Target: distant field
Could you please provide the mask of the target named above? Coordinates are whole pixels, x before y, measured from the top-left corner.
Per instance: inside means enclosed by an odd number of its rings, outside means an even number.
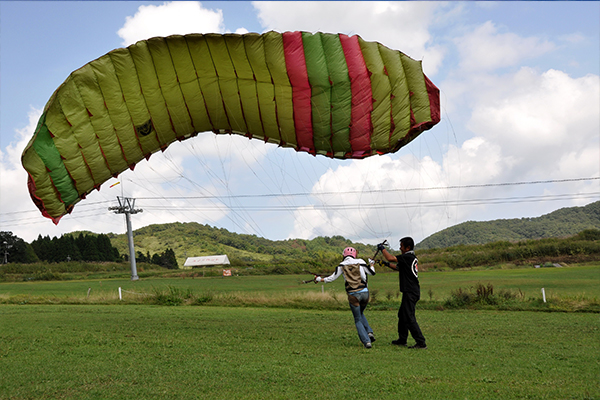
[[[350,312],[247,307],[166,307],[143,305],[0,305],[0,399],[76,399],[369,399],[600,399],[598,383],[600,346],[597,314],[477,311],[419,311],[417,315],[429,346],[428,350],[410,350],[389,345],[396,337],[396,311],[366,311],[378,339],[371,350],[364,349],[358,340]]]
[[[117,298],[119,287],[128,292],[149,293],[158,288],[172,287],[196,293],[211,292],[217,293],[238,292],[246,293],[257,292],[269,294],[319,292],[323,289],[321,284],[299,284],[302,279],[310,279],[311,275],[269,275],[267,276],[246,276],[193,278],[146,278],[136,281],[125,279],[58,281],[12,282],[0,282],[0,296],[14,296],[19,295],[85,298],[89,294],[94,295],[103,294],[109,297]],[[442,301],[448,298],[452,290],[469,287],[479,283],[492,283],[495,290],[506,289],[521,291],[526,298],[541,298],[541,288],[545,288],[546,296],[583,296],[589,298],[600,299],[600,264],[557,268],[533,268],[432,272],[421,272],[420,277],[423,301],[432,300]],[[396,296],[398,291],[398,278],[396,273],[378,273],[368,281],[372,291],[378,291],[379,298]],[[324,290],[331,293],[344,294],[343,279],[339,278],[336,282],[324,285]],[[124,296],[135,296],[125,292]]]

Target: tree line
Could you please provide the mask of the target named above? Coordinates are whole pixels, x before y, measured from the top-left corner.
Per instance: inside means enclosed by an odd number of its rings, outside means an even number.
[[[168,269],[178,269],[178,264],[175,253],[171,248],[167,248],[164,252],[160,253],[156,253],[151,256],[149,252],[145,255],[141,252],[137,250],[136,257],[136,261],[140,262],[144,262],[161,266]]]
[[[121,257],[118,250],[112,246],[111,242],[108,236],[104,234],[95,235],[79,233],[78,235],[63,235],[59,237],[40,236],[30,244],[40,260],[54,263],[58,262],[73,261],[100,262],[113,262],[120,261]]]
[[[30,244],[16,236],[12,232],[2,231],[0,235],[0,259],[2,263],[19,263],[26,264],[40,262],[56,263],[73,261],[94,262],[112,262],[129,261],[128,255],[121,255],[117,248],[113,246],[108,235],[104,234],[66,234],[59,237],[39,236]],[[178,269],[177,261],[173,250],[169,248],[162,252],[151,256],[149,252],[145,255],[138,251],[136,257],[136,261],[159,265],[165,268]]]

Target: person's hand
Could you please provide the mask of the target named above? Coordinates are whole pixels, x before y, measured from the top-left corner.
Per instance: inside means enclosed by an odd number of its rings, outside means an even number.
[[[376,262],[380,265],[381,265],[385,266],[389,268],[390,267],[390,263],[386,261],[380,260],[379,260]]]
[[[382,251],[386,248],[385,247],[383,243],[381,243],[377,245],[377,249],[380,251]]]
[[[315,276],[314,280],[315,282],[316,283],[323,281],[321,280],[323,279],[319,276]]]
[[[371,266],[373,266],[375,264],[375,260],[368,258],[368,261]]]

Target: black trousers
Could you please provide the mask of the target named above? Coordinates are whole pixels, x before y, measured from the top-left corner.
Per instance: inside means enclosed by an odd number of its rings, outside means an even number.
[[[420,294],[417,292],[403,292],[402,299],[398,315],[398,332],[400,341],[406,344],[409,332],[418,345],[425,345],[426,341],[417,322],[415,315],[415,308],[416,304],[420,299]]]

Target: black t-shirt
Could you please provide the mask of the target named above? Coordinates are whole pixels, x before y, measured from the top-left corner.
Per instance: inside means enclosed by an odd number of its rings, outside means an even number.
[[[397,268],[399,272],[400,290],[402,292],[415,292],[420,293],[420,286],[418,278],[418,261],[414,251],[410,251],[396,256],[397,262]]]

